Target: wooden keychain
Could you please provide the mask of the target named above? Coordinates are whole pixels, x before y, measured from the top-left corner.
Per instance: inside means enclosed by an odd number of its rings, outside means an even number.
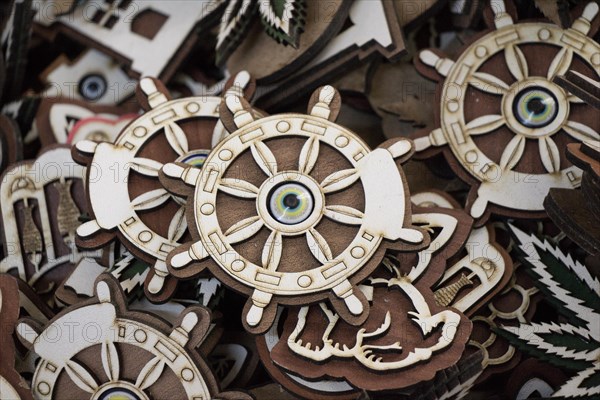
[[[214,135],[224,136],[222,125],[218,123],[218,109],[222,99],[214,96],[199,96],[171,100],[169,94],[161,82],[152,78],[142,78],[138,90],[139,100],[147,111],[128,125],[113,143],[84,140],[76,143],[72,150],[74,159],[87,166],[87,186],[88,200],[93,219],[81,225],[77,230],[77,244],[87,248],[97,248],[105,245],[116,237],[138,258],[152,264],[152,269],[148,274],[145,286],[146,295],[154,301],[166,301],[175,289],[176,281],[170,279],[165,262],[167,256],[179,243],[186,233],[185,201],[167,192],[158,181],[158,172],[164,164],[175,160],[199,169],[205,161]],[[241,73],[232,79],[233,86],[229,89],[235,91],[252,90],[251,78],[247,73]]]
[[[427,234],[411,225],[410,210],[407,206],[408,190],[403,174],[397,163],[406,161],[411,155],[412,143],[406,139],[387,142],[372,151],[352,132],[334,123],[339,111],[341,96],[332,86],[326,86],[315,91],[308,105],[309,114],[281,114],[256,120],[246,100],[237,93],[227,94],[221,108],[221,119],[231,134],[213,150],[206,161],[207,168],[198,170],[179,164],[168,164],[161,169],[166,187],[188,197],[195,206],[189,208],[187,220],[195,242],[187,243],[169,254],[167,261],[170,273],[182,279],[196,276],[206,267],[227,286],[250,297],[243,311],[243,324],[247,330],[257,333],[265,332],[274,321],[277,304],[302,305],[328,298],[345,320],[359,323],[368,316],[368,302],[355,285],[375,269],[387,248],[419,248],[427,245]]]
[[[80,223],[79,217],[88,211],[85,205],[83,182],[84,169],[72,160],[70,148],[56,145],[45,149],[35,161],[26,161],[15,165],[4,173],[0,187],[2,220],[5,258],[0,261],[0,272],[14,273],[34,288],[49,304],[53,304],[53,293],[81,259],[88,257],[100,260],[104,251],[80,251],[75,244],[75,232]]]
[[[460,178],[472,185],[465,207],[481,226],[492,212],[504,216],[528,218],[539,218],[545,216],[543,199],[551,187],[574,188],[579,186],[582,172],[567,160],[563,150],[567,143],[599,139],[600,121],[585,103],[553,82],[553,78],[571,69],[597,76],[600,72],[600,45],[591,38],[600,23],[597,3],[591,2],[579,9],[580,15],[568,29],[544,22],[515,22],[514,8],[511,2],[498,1],[487,10],[488,22],[493,22],[494,29],[484,32],[466,48],[456,61],[446,58],[435,50],[425,50],[420,52],[416,65],[420,72],[432,79],[439,81],[439,104],[436,117],[439,128],[416,133],[415,145],[419,157],[428,157],[442,150],[451,167]]]
[[[456,210],[430,209],[415,209],[412,215],[412,223],[430,231],[432,236],[429,247],[417,252],[400,252],[387,256],[380,267],[360,287],[371,302],[369,318],[359,326],[348,325],[325,303],[290,310],[283,324],[282,338],[268,355],[278,366],[308,380],[322,379],[326,377],[345,380],[358,389],[376,391],[402,389],[433,378],[436,372],[454,364],[461,356],[471,330],[471,323],[465,315],[455,309],[437,305],[432,286],[443,273],[446,260],[460,250],[467,238],[471,227],[471,221],[464,212]]]
[[[207,365],[196,349],[207,335],[211,319],[209,311],[201,306],[189,306],[181,314],[175,324],[171,325],[152,315],[128,310],[125,298],[116,281],[108,275],[101,275],[96,284],[94,298],[64,310],[47,324],[42,325],[29,318],[21,319],[17,325],[18,339],[41,357],[31,383],[35,399],[65,398],[98,399],[119,396],[142,399],[187,398],[249,400],[252,396],[239,392],[220,392],[217,382]],[[63,332],[58,338],[55,332]]]
[[[19,290],[16,280],[12,276],[5,274],[0,274],[0,327],[0,346],[2,349],[2,359],[0,362],[0,397],[4,399],[25,400],[32,400],[33,396],[26,382],[15,369],[16,352],[13,337],[13,332],[19,317]]]

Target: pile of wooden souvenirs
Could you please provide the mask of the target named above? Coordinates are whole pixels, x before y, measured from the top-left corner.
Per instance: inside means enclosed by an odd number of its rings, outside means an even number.
[[[0,252],[0,399],[453,399],[600,398],[600,87],[599,4],[593,1],[549,0],[436,1],[432,0],[34,0],[3,1],[0,70],[0,197],[3,246]]]

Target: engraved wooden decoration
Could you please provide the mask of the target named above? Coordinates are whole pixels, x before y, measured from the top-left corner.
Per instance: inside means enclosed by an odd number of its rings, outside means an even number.
[[[194,29],[197,24],[210,15],[215,8],[211,0],[189,1],[145,1],[140,3],[123,0],[112,1],[104,0],[92,4],[80,3],[68,14],[55,17],[47,12],[37,13],[33,29],[44,32],[51,28],[54,33],[60,32],[81,43],[100,51],[125,65],[129,75],[135,78],[146,76],[154,76],[167,81],[190,51],[196,40]]]
[[[172,326],[149,314],[129,311],[117,281],[104,274],[96,283],[95,298],[65,310],[58,315],[43,328],[31,319],[20,319],[17,329],[20,340],[41,357],[32,380],[32,388],[35,399],[68,398],[104,399],[118,396],[134,399],[195,398],[252,399],[248,394],[234,392],[220,394],[218,385],[206,363],[195,349],[203,340],[209,329],[211,317],[207,309],[197,306],[188,307],[181,314],[176,323]],[[70,334],[64,334],[57,338],[50,333],[59,329]]]
[[[425,50],[420,53],[417,66],[423,74],[440,81],[437,117],[439,128],[429,132],[421,132],[415,142],[416,150],[424,158],[442,149],[453,170],[464,180],[472,185],[465,209],[482,224],[491,212],[510,217],[544,217],[543,199],[551,187],[572,188],[579,186],[582,172],[568,162],[562,150],[567,143],[599,139],[600,121],[581,100],[553,82],[553,78],[571,69],[596,77],[600,72],[600,45],[591,38],[598,27],[598,3],[589,2],[581,14],[567,30],[546,22],[531,22],[515,23],[503,1],[494,2],[494,29],[472,42],[455,61],[445,58],[435,51]]]
[[[112,58],[95,49],[89,49],[83,53],[76,59],[71,61],[64,55],[60,56],[42,72],[40,79],[46,83],[47,87],[45,95],[51,97],[63,97],[91,102],[100,105],[111,105],[118,104],[134,94],[137,82],[129,77]]]
[[[4,274],[0,274],[0,327],[0,346],[2,349],[2,358],[0,362],[0,398],[4,399],[25,400],[34,399],[26,382],[15,369],[16,352],[12,335],[19,315],[19,292],[17,283],[14,277]]]
[[[434,295],[439,306],[451,306],[470,316],[487,303],[508,284],[513,272],[512,261],[506,250],[495,241],[495,235],[493,226],[485,226],[471,230],[465,245],[466,255],[459,259],[451,259],[442,277],[436,285]],[[436,192],[420,192],[411,197],[413,204],[423,207],[431,207],[456,208],[452,200],[449,200],[447,195]]]
[[[481,374],[482,370],[482,355],[480,351],[472,354],[464,354],[456,364],[438,372],[432,380],[413,386],[411,395],[405,395],[404,400],[415,399],[413,400],[440,399],[459,400],[467,397],[476,384],[478,378]]]
[[[243,40],[258,41],[252,36],[257,36],[256,33],[248,35],[248,31],[260,18],[261,31],[281,45],[277,52],[281,51],[286,52],[286,45],[298,50],[300,43],[300,35],[305,31],[306,13],[306,8],[320,8],[319,2],[312,0],[269,0],[265,1],[245,0],[228,0],[223,8],[217,40],[216,51],[216,63],[222,65]],[[311,41],[310,46],[302,50],[307,52],[315,46]],[[260,35],[258,35],[259,47],[264,45],[260,40]],[[319,25],[324,24],[315,19],[313,22]],[[338,8],[334,3],[330,3],[329,7]],[[264,71],[255,71],[260,74],[264,74]],[[293,50],[288,52],[290,54],[294,54]]]
[[[16,281],[18,289],[18,294],[15,298],[18,303],[18,318],[30,317],[41,323],[45,323],[54,317],[55,313],[49,307],[34,291],[25,281],[17,277],[10,277]],[[35,353],[29,351],[19,343],[15,335],[11,336],[14,341],[16,353],[15,354],[15,366],[18,372],[23,376],[28,377],[32,376],[35,370],[38,357]],[[2,276],[8,276],[7,273]]]
[[[466,352],[470,352],[476,349],[482,351],[484,355],[483,364],[484,370],[479,379],[482,382],[495,375],[501,374],[512,369],[520,363],[522,355],[520,351],[504,338],[496,334],[495,330],[499,325],[514,326],[527,321],[531,321],[540,298],[539,290],[534,286],[531,279],[525,272],[521,264],[515,263],[514,271],[508,285],[491,300],[486,306],[471,317],[473,324],[473,329]]]
[[[243,316],[245,327],[254,332],[265,332],[273,321],[277,304],[304,304],[329,298],[337,312],[350,321],[364,320],[368,314],[367,302],[355,285],[377,266],[386,247],[401,248],[427,245],[426,235],[411,226],[410,209],[406,204],[408,189],[402,173],[394,160],[404,161],[411,155],[412,143],[408,140],[391,141],[372,151],[352,132],[332,122],[338,114],[340,98],[336,90],[328,86],[316,90],[309,105],[309,115],[283,114],[255,120],[246,101],[235,92],[225,97],[222,113],[229,116],[238,129],[216,147],[205,161],[207,166],[202,171],[169,163],[162,170],[166,177],[183,181],[190,187],[189,225],[196,241],[179,248],[168,256],[169,271],[182,279],[197,275],[206,267],[225,284],[251,297],[246,305]]]
[[[459,260],[452,260],[449,267],[436,287],[435,293],[437,304],[447,304],[464,312],[468,315],[473,323],[473,331],[466,350],[469,354],[476,349],[483,353],[483,372],[477,379],[482,382],[492,375],[508,371],[519,363],[521,356],[518,350],[502,337],[498,337],[493,331],[498,324],[513,325],[519,322],[529,321],[533,315],[539,296],[538,291],[521,267],[517,272],[518,264],[514,265],[505,248],[494,240],[498,227],[505,228],[501,223],[488,223],[485,227],[474,228],[466,242],[465,249],[468,253]],[[458,208],[456,202],[445,193],[437,192],[421,192],[411,196],[412,203],[424,207]],[[467,264],[467,269],[478,271],[470,274],[461,273],[458,280],[455,275]],[[473,290],[472,274],[479,281],[478,290]],[[443,284],[454,275],[454,282],[448,286]]]
[[[432,209],[431,211],[415,210],[412,216],[413,222],[432,232],[432,241],[426,249],[412,253],[398,253],[396,257],[388,256],[367,281],[360,286],[371,302],[371,311],[367,321],[359,326],[352,326],[346,323],[324,303],[290,311],[283,325],[282,339],[273,348],[269,356],[280,367],[308,380],[321,379],[327,376],[345,380],[358,389],[379,390],[401,389],[432,378],[436,372],[453,364],[460,358],[471,329],[471,323],[463,314],[453,309],[437,306],[431,287],[441,275],[447,258],[453,255],[461,248],[470,230],[470,221],[463,211]]]
[[[328,29],[338,24],[333,37],[324,36],[318,39],[327,45],[317,52],[311,53],[309,58],[299,58],[297,63],[291,63],[297,69],[290,71],[289,67],[283,68],[264,61],[271,58],[272,51],[270,47],[256,48],[253,42],[249,41],[250,48],[237,58],[231,57],[228,66],[233,72],[242,66],[255,74],[244,57],[249,58],[259,69],[276,67],[287,74],[277,80],[271,79],[259,83],[268,85],[261,91],[256,104],[265,109],[277,109],[302,95],[307,94],[314,88],[327,82],[331,76],[338,75],[378,55],[382,56],[389,60],[397,60],[405,51],[403,36],[398,14],[402,12],[394,2],[383,0],[356,0],[352,2],[344,2],[343,20],[339,21],[337,13],[328,19],[321,16],[331,14],[333,4],[316,1],[321,9],[317,15],[311,15],[311,2],[307,7],[307,30],[300,39],[305,40],[309,32],[311,22],[315,20],[329,24]],[[429,10],[430,3],[418,9],[423,14]],[[255,59],[256,52],[267,53]],[[347,29],[340,29],[345,22]]]
[[[551,189],[543,204],[549,216],[564,233],[588,253],[594,256],[600,255],[600,141],[591,141],[578,144],[569,144],[567,150],[567,157],[577,166],[583,170],[583,177],[581,185],[581,190]]]
[[[55,313],[49,307],[25,281],[17,277],[12,277],[16,280],[18,287],[18,294],[20,311],[18,316],[29,316],[36,319],[36,320],[44,323],[54,317]]]
[[[126,125],[137,117],[136,109],[130,105],[117,107],[96,105],[91,103],[63,98],[44,98],[40,103],[36,115],[35,123],[43,147],[53,144],[74,144],[81,140],[85,140],[113,142]]]
[[[177,283],[169,277],[165,262],[168,253],[175,248],[186,233],[185,202],[177,196],[173,196],[162,187],[158,179],[158,172],[165,163],[175,161],[186,163],[198,171],[204,162],[210,146],[214,130],[221,129],[217,123],[220,97],[200,96],[170,100],[168,93],[160,81],[145,77],[140,82],[139,89],[140,99],[148,111],[126,126],[114,143],[104,142],[98,143],[87,140],[79,141],[74,147],[74,158],[88,166],[87,181],[88,198],[93,219],[80,226],[77,230],[78,245],[94,248],[103,245],[117,236],[134,255],[153,265],[145,286],[147,296],[157,301],[169,299]],[[248,83],[247,74],[239,74],[241,78]]]
[[[303,398],[319,400],[335,399],[350,400],[357,399],[360,395],[355,387],[351,385],[347,380],[326,378],[308,380],[304,377],[299,376],[278,366],[273,360],[270,354],[275,346],[283,339],[280,329],[278,328],[281,324],[284,311],[284,307],[278,307],[273,326],[263,335],[256,336],[256,344],[262,365],[265,367],[271,377],[280,385],[288,391]]]
[[[41,295],[52,304],[52,296],[57,287],[72,270],[75,264],[85,257],[101,258],[102,251],[80,251],[75,245],[75,232],[80,223],[79,216],[86,211],[83,186],[84,169],[72,160],[69,148],[56,146],[48,148],[33,162],[25,162],[15,165],[4,173],[0,187],[0,192],[5,254],[5,258],[0,261],[0,272],[14,273],[33,287]]]
[[[74,267],[72,271],[58,287],[55,293],[56,299],[63,305],[69,306],[93,296],[94,283],[97,277],[107,271],[107,267],[101,264],[96,260],[92,258],[82,258]]]
[[[220,31],[217,46],[224,50],[216,54],[220,60],[227,61],[227,68],[232,72],[247,70],[262,84],[269,84],[285,78],[300,69],[325,47],[330,40],[339,32],[347,16],[352,2],[347,0],[335,0],[326,4],[317,0],[284,0],[288,3],[286,13],[286,29],[292,28],[290,22],[299,20],[302,16],[298,14],[292,15],[290,8],[301,6],[306,15],[304,17],[304,32],[298,36],[299,40],[295,46],[281,44],[277,45],[261,24],[239,14],[233,15],[225,10],[222,17]],[[238,44],[235,49],[230,49],[228,55],[224,45],[227,40],[227,36],[236,38]],[[239,22],[244,22],[248,32],[244,35],[240,35],[239,31],[245,28]],[[228,6],[229,8],[242,1],[236,0],[230,0]],[[251,11],[256,10],[256,5],[245,7]],[[249,18],[254,13],[250,11]],[[244,1],[245,4],[253,1]],[[240,8],[241,13],[245,8]],[[273,49],[275,45],[277,52]]]

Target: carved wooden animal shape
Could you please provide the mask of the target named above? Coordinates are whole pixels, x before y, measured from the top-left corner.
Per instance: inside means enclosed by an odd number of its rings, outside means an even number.
[[[460,358],[472,326],[467,318],[457,310],[437,305],[431,287],[443,272],[446,260],[454,255],[462,246],[470,230],[470,221],[464,212],[437,209],[429,211],[421,209],[412,214],[413,223],[435,232],[428,247],[417,252],[398,253],[397,258],[386,258],[380,266],[360,288],[368,297],[371,304],[371,312],[367,321],[356,327],[346,323],[324,303],[290,311],[283,324],[282,340],[274,345],[268,357],[284,370],[309,380],[326,381],[331,377],[345,381],[360,389],[371,390],[388,390],[404,388],[432,378],[437,370],[446,368]],[[273,328],[268,335],[275,335],[279,328]]]

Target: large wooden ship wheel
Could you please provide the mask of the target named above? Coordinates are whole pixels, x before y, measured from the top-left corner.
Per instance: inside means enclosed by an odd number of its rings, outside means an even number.
[[[420,231],[409,228],[410,207],[406,207],[407,186],[394,158],[408,156],[412,149],[412,143],[405,139],[372,151],[353,133],[330,121],[337,112],[331,111],[329,102],[340,95],[331,87],[324,87],[318,93],[319,98],[308,114],[283,114],[255,120],[243,106],[244,99],[234,96],[226,97],[226,103],[238,129],[212,151],[201,171],[170,163],[162,169],[167,176],[178,178],[195,187],[193,198],[194,220],[198,241],[170,257],[170,266],[175,274],[192,262],[210,258],[218,265],[211,269],[221,279],[251,296],[245,322],[251,329],[263,324],[263,311],[270,303],[297,304],[327,297],[331,292],[353,316],[361,316],[366,311],[352,277],[365,275],[365,268],[371,271],[384,239],[420,244],[425,238]],[[250,240],[252,246],[235,246]],[[267,329],[274,317],[274,313],[266,324]]]
[[[553,24],[538,22],[514,23],[502,1],[494,3],[495,29],[474,42],[455,61],[440,57],[429,49],[419,53],[420,62],[435,68],[443,77],[439,115],[440,128],[414,141],[418,153],[432,146],[448,146],[455,160],[449,161],[478,184],[476,195],[472,196],[467,205],[472,217],[480,218],[490,204],[495,206],[494,211],[511,216],[511,210],[518,212],[544,212],[543,199],[551,187],[573,188],[580,184],[581,171],[569,163],[562,154],[566,143],[577,141],[599,140],[598,121],[590,117],[591,108],[552,81],[555,77],[575,68],[597,76],[600,72],[600,45],[587,35],[598,12],[597,3],[589,3],[570,29],[563,29]]]

